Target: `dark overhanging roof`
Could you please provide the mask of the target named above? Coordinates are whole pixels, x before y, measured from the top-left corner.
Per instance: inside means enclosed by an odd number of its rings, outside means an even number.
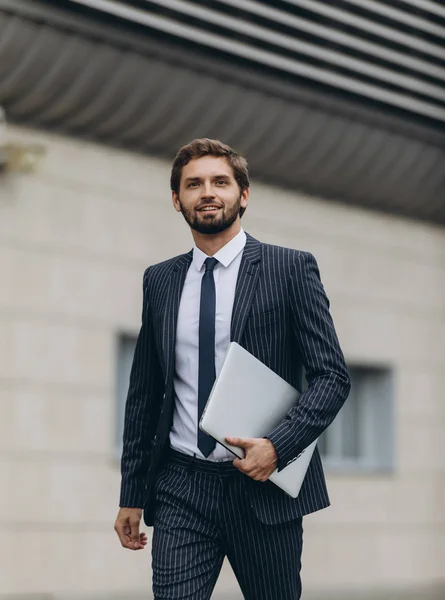
[[[11,120],[82,136],[144,152],[170,157],[180,145],[197,136],[219,137],[248,155],[252,175],[266,181],[377,209],[445,224],[445,120],[396,107],[381,106],[336,93],[333,89],[315,87],[266,71],[257,70],[242,62],[224,61],[221,57],[142,30],[130,28],[118,21],[98,19],[89,11],[82,15],[57,9],[49,2],[0,0],[0,100]]]
[[[445,124],[445,7],[429,0],[422,0],[421,8],[418,0],[289,0],[280,2],[264,0],[126,0],[70,0],[79,10],[90,9],[112,18],[117,18],[128,25],[139,26],[145,30],[222,57],[226,60],[242,62],[254,69],[267,69],[276,75],[331,88],[338,94],[355,96],[364,101],[371,101],[403,110],[409,114]]]

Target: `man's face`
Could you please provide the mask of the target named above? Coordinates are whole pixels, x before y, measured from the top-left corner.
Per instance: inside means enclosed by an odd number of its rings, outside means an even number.
[[[229,228],[239,217],[240,207],[247,207],[249,193],[247,189],[241,193],[234,176],[233,169],[224,157],[205,156],[200,158],[191,160],[187,165],[183,167],[180,185],[179,195],[173,192],[173,202],[177,211],[182,213],[189,226],[195,231],[205,234],[217,234]]]

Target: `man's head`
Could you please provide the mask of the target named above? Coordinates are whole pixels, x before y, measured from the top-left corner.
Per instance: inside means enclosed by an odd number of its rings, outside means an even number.
[[[185,219],[191,228],[199,233],[216,234],[228,229],[237,219],[241,218],[247,206],[249,194],[249,179],[246,160],[227,145],[217,140],[212,140],[206,138],[194,140],[180,149],[174,160],[171,173],[171,186],[173,202],[177,211],[182,213]]]

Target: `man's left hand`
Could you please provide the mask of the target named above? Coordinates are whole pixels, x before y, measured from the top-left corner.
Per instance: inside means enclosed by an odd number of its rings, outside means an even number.
[[[260,438],[241,438],[227,437],[226,440],[229,444],[243,449],[245,454],[244,459],[236,458],[233,462],[234,466],[254,480],[263,482],[267,481],[276,468],[278,459],[277,453],[272,443],[268,439]]]

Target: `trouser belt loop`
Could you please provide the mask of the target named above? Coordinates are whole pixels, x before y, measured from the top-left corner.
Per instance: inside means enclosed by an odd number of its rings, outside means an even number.
[[[190,456],[190,459],[188,463],[187,469],[189,473],[191,473],[193,469],[195,462],[196,457],[196,453],[194,453],[193,456]]]

